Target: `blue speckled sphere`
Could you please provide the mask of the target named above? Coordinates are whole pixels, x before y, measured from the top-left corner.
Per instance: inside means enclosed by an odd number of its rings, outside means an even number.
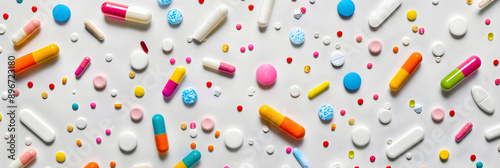
[[[322,119],[320,120],[328,121],[326,120],[331,120],[333,117],[333,109],[331,105],[327,104],[324,104],[320,107],[319,112],[319,117]]]
[[[157,0],[160,5],[167,5],[171,3],[173,1],[171,0]]]
[[[167,15],[167,19],[170,24],[180,24],[182,22],[183,18],[182,12],[179,9],[175,8],[170,10],[169,10]]]
[[[187,88],[189,89],[185,89],[182,93],[182,100],[187,104],[192,104],[196,102],[197,100],[197,95],[196,90],[192,88]]]
[[[290,32],[290,33],[289,37],[291,42],[294,44],[298,45],[303,43],[305,39],[305,34],[300,28],[296,28],[294,29]]]

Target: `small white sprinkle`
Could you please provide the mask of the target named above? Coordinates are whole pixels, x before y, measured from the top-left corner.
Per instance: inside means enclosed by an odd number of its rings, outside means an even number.
[[[270,155],[272,155],[274,152],[274,147],[270,145],[266,147],[266,152]]]
[[[79,37],[77,33],[72,33],[71,36],[71,41],[73,42],[77,42]]]
[[[251,86],[251,87],[248,88],[248,96],[250,96],[250,97],[254,95],[255,93],[255,88]]]
[[[387,144],[390,145],[392,144],[392,139],[387,139]]]
[[[29,137],[25,138],[24,142],[25,140],[25,145],[28,146],[30,146],[32,143],[32,139]]]
[[[75,95],[76,94],[76,90],[72,90],[72,94]]]
[[[438,64],[439,63],[441,62],[441,57],[436,57],[435,60]]]
[[[281,23],[280,22],[276,22],[274,25],[274,26],[276,30],[280,30],[281,28]]]
[[[220,88],[218,87],[214,87],[213,94],[214,96],[219,97],[221,94],[222,93]]]
[[[319,34],[320,33],[316,32],[313,34],[314,38],[317,38],[315,39],[319,38]]]
[[[113,55],[111,53],[107,53],[109,54],[106,54],[105,59],[107,62],[111,62],[113,59]]]
[[[249,138],[248,143],[251,147],[254,143],[255,142],[251,139],[250,140]]]
[[[386,108],[384,109],[390,110],[391,108],[391,104],[387,102],[386,102],[384,106]]]
[[[335,46],[336,49],[339,50],[340,50],[341,46],[340,43],[336,43]]]
[[[407,153],[406,156],[407,159],[410,160],[412,159],[412,154],[411,153]]]
[[[191,130],[189,134],[191,138],[196,138],[197,136],[197,131],[195,130]]]
[[[329,45],[331,42],[331,38],[329,36],[325,36],[323,39],[323,44],[325,45]]]
[[[262,129],[263,131],[265,133],[269,132],[269,127],[265,125],[265,127],[264,125]]]
[[[116,97],[117,95],[117,90],[116,89],[112,89],[110,93],[112,97]]]

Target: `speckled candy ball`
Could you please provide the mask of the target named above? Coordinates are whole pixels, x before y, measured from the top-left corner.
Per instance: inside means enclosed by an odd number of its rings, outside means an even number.
[[[277,77],[277,72],[274,66],[270,64],[261,64],[263,65],[259,66],[256,72],[256,77],[258,82],[263,85],[270,85],[275,82],[275,81]]]
[[[192,88],[187,88],[189,89],[185,89],[182,93],[182,100],[187,104],[192,104],[196,102],[197,100],[197,95],[196,90]]]
[[[176,8],[172,8],[174,9],[169,10],[167,14],[167,19],[170,24],[175,24],[173,25],[180,24],[182,22],[183,18],[182,12],[178,9]]]

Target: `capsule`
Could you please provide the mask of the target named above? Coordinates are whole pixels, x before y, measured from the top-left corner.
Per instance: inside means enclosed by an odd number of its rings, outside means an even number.
[[[179,84],[183,78],[186,72],[186,70],[184,67],[180,66],[176,68],[173,73],[169,80],[165,86],[162,92],[163,96],[168,98],[172,96]]]
[[[470,133],[471,128],[472,130],[473,124],[471,122],[467,122],[457,134],[456,133],[455,139],[457,142],[462,140],[469,131]]]
[[[329,81],[326,81],[316,87],[310,91],[308,93],[308,97],[311,99],[315,97],[324,91],[329,87],[330,83]]]
[[[301,153],[299,149],[295,148],[293,149],[293,153],[296,158],[300,164],[303,168],[309,168],[309,162],[307,158]]]
[[[55,44],[51,44],[43,48],[28,54],[15,60],[14,61],[15,65],[10,69],[15,71],[15,74],[19,74],[36,66],[40,64],[57,56],[59,52],[59,47]]]
[[[224,20],[228,13],[228,8],[222,5],[221,5],[213,12],[203,24],[195,33],[192,37],[196,40],[200,42],[202,42],[204,39],[205,41],[206,36],[211,33],[213,29],[219,25],[222,20]]]
[[[75,72],[75,75],[78,77],[80,77],[88,66],[89,66],[91,59],[90,57],[86,56],[82,61],[81,63]]]
[[[265,27],[267,26],[270,19],[270,18],[274,3],[275,0],[263,0],[262,3],[262,4],[258,18],[257,22],[259,27]]]
[[[37,153],[35,149],[29,149],[29,150],[22,154],[18,159],[14,161],[10,164],[9,168],[21,168],[27,165],[33,160],[36,158]]]
[[[398,91],[403,85],[406,81],[416,69],[419,65],[423,59],[421,54],[417,52],[413,52],[398,72],[391,81],[390,80],[389,86],[392,91]]]
[[[279,128],[293,138],[298,140],[302,139],[305,135],[305,129],[300,125],[295,122],[289,118],[281,114],[273,109],[267,105],[262,105],[259,109],[259,113],[262,118],[266,119],[266,120],[274,125]]]
[[[153,126],[155,135],[155,140],[158,152],[162,154],[166,153],[168,150],[169,149],[168,142],[165,125],[164,118],[161,114],[155,114],[152,119]]]
[[[83,168],[99,168],[99,165],[95,162],[90,162]]]
[[[478,56],[474,55],[473,55],[466,60],[462,63],[455,69],[449,74],[445,77],[442,80],[440,84],[442,89],[446,91],[450,90],[467,77],[475,71],[481,66],[481,60]]]
[[[101,7],[101,11],[105,16],[117,19],[122,20],[130,21],[138,23],[145,24],[149,23],[151,20],[152,16],[151,12],[143,9],[114,2],[113,2],[108,1],[103,3]]]
[[[203,61],[202,60],[204,66],[220,71],[220,72],[224,72],[229,74],[233,74],[235,72],[236,68],[232,65],[228,63],[223,62],[208,58],[204,58]]]
[[[33,19],[22,28],[23,29],[19,31],[13,36],[12,41],[16,46],[22,44],[25,40],[36,32],[40,28],[41,24],[41,22],[37,19]]]
[[[194,150],[191,152],[178,163],[174,168],[190,168],[195,164],[201,159],[201,154],[198,150]]]

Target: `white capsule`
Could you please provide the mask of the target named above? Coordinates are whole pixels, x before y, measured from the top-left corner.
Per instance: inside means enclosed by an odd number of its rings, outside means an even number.
[[[270,18],[274,3],[275,0],[263,0],[262,3],[262,4],[257,21],[259,27],[265,27],[267,26],[270,19]]]
[[[212,13],[204,23],[192,37],[194,39],[200,42],[202,42],[211,31],[226,17],[228,13],[228,8],[222,5],[221,5]]]

